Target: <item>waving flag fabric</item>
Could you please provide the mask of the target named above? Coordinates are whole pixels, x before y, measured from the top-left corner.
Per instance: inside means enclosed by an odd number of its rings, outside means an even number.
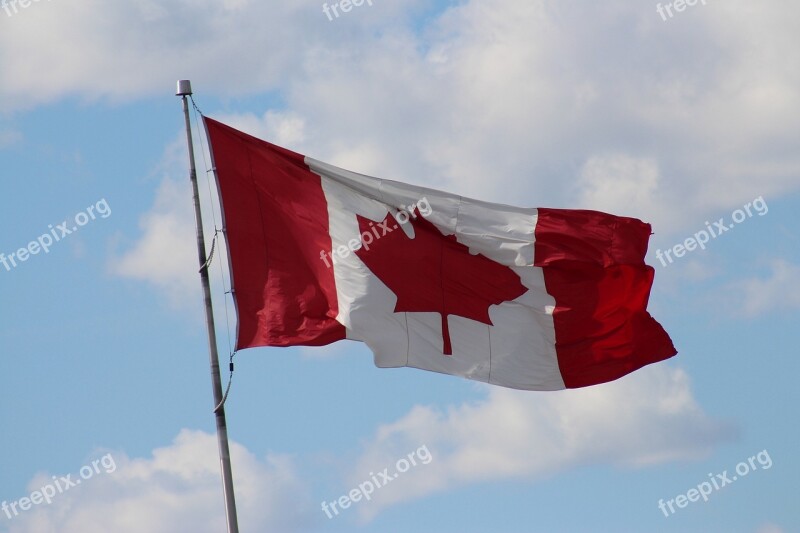
[[[363,341],[372,350],[377,367],[415,367],[518,389],[551,390],[588,386],[612,380],[677,353],[668,335],[646,310],[655,271],[643,262],[652,228],[641,221],[593,211],[513,207],[474,200],[441,191],[353,173],[270,144],[205,117],[225,221],[234,297],[238,314],[237,350],[260,346],[324,345],[345,339]]]

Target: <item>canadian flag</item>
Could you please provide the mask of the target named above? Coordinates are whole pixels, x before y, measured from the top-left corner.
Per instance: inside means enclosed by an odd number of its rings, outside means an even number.
[[[228,246],[233,293],[238,315],[237,350],[260,346],[324,345],[345,339],[363,341],[372,350],[377,367],[415,367],[518,389],[547,390],[581,387],[606,382],[677,354],[668,335],[646,310],[655,270],[643,262],[652,228],[641,221],[594,211],[512,207],[479,201],[436,190],[349,172],[266,142],[205,117],[218,185]]]

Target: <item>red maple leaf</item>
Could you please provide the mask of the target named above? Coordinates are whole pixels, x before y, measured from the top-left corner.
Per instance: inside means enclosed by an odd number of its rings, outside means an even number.
[[[516,272],[480,254],[474,255],[452,235],[444,235],[431,223],[421,216],[417,208],[408,223],[414,227],[414,239],[408,238],[390,212],[381,223],[357,215],[363,245],[355,253],[365,264],[398,298],[394,312],[437,312],[442,316],[443,354],[453,355],[447,318],[450,314],[492,325],[488,310],[490,306],[515,299],[527,291]],[[363,243],[365,232],[377,237],[370,243]]]

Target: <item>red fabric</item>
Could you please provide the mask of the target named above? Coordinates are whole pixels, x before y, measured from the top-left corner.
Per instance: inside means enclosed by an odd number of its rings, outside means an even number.
[[[258,346],[325,345],[345,338],[345,328],[335,320],[338,310],[334,273],[320,260],[319,250],[331,251],[327,205],[319,176],[311,172],[305,164],[303,156],[245,134],[209,118],[204,118],[217,173],[231,263],[232,282],[238,315],[237,350]]]
[[[543,267],[545,283],[548,292],[556,301],[554,320],[558,361],[565,385],[570,389],[614,380],[649,364],[669,358],[677,353],[668,335],[646,310],[655,270],[644,263],[651,226],[635,219],[614,216],[594,211],[540,209],[536,227],[535,266]]]

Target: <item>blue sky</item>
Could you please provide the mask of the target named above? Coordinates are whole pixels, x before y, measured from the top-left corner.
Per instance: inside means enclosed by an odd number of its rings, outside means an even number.
[[[197,102],[206,114],[273,142],[354,171],[515,205],[595,209],[643,219],[655,228],[647,260],[657,271],[649,309],[671,334],[679,356],[603,386],[552,393],[519,392],[411,369],[378,370],[365,346],[347,342],[324,348],[260,349],[241,351],[227,408],[242,531],[631,532],[710,531],[772,533],[800,531],[796,494],[800,474],[796,340],[800,301],[800,155],[797,128],[800,118],[800,5],[789,0],[700,2],[663,20],[654,3],[497,0],[449,2],[375,0],[329,21],[317,0],[257,4],[251,0],[103,3],[98,0],[56,0],[0,13],[0,250],[6,257],[92,206],[96,218],[15,267],[0,266],[0,416],[0,503],[17,503],[17,514],[0,511],[0,532],[207,532],[223,530],[223,512],[180,100],[173,95],[176,79],[192,78]],[[320,509],[424,446],[431,456],[331,519]],[[706,245],[664,266],[655,256],[758,199],[752,215]],[[658,506],[724,473],[731,478],[742,462],[748,473],[666,517]],[[212,273],[221,353],[225,359],[234,327],[230,302],[228,323],[218,261]],[[79,478],[92,474],[45,502],[21,511],[20,500],[63,477]],[[198,140],[201,193],[207,209],[210,199]]]

